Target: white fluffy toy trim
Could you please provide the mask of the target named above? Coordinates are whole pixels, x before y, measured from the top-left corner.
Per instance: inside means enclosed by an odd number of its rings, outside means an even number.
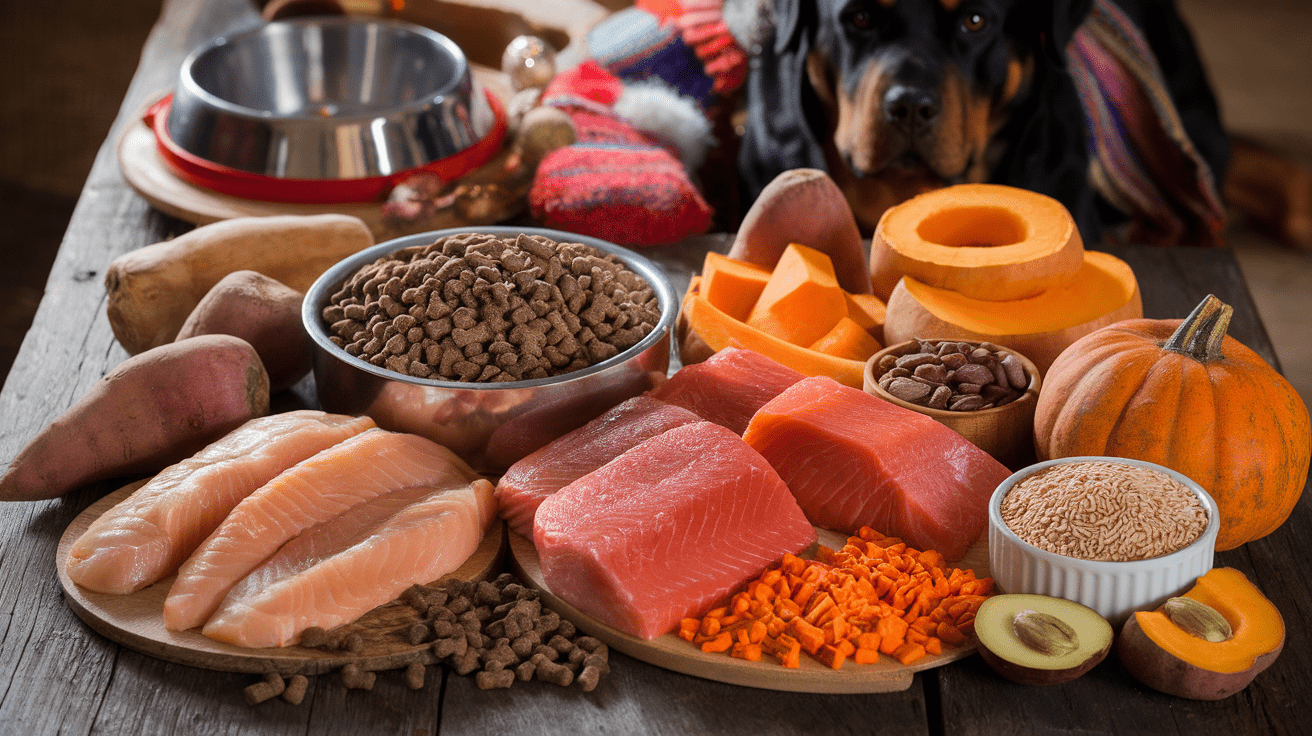
[[[613,107],[615,113],[639,130],[653,135],[676,149],[686,171],[695,172],[704,160],[709,147],[715,143],[710,122],[691,98],[679,95],[675,89],[657,79],[625,83],[625,88]]]

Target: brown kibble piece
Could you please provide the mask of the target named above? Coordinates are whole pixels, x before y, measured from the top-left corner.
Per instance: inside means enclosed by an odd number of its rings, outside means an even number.
[[[602,675],[604,674],[601,670],[594,666],[589,666],[585,665],[576,679],[584,692],[589,692],[596,688]]]
[[[509,688],[516,681],[516,674],[514,670],[507,669],[504,669],[493,672],[483,671],[478,672],[475,676],[475,682],[478,688],[485,690]]]
[[[376,676],[374,672],[362,669],[357,663],[352,662],[344,666],[341,671],[341,677],[343,686],[349,689],[371,690],[375,684]]]
[[[308,688],[308,678],[300,674],[295,674],[290,677],[281,695],[284,700],[293,705],[299,705],[303,700]]]
[[[415,661],[409,664],[405,671],[405,681],[408,687],[413,690],[419,690],[423,688],[425,681],[426,668],[422,662]]]

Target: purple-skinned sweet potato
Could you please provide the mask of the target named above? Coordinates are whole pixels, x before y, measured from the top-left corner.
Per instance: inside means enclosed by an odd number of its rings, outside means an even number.
[[[275,392],[293,385],[312,368],[312,342],[302,323],[301,316],[302,293],[272,278],[251,270],[241,270],[225,276],[206,295],[191,313],[177,335],[176,341],[206,334],[226,334],[242,338],[254,347],[269,374],[270,390]]]
[[[0,502],[51,499],[95,481],[153,472],[184,459],[251,418],[266,414],[270,405],[268,376],[255,350],[242,339],[226,335],[206,335],[160,346],[131,357],[106,374],[91,390],[41,432],[17,455],[0,481]]]

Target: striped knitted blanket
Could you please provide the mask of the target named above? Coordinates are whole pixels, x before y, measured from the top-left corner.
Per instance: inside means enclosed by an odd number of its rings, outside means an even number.
[[[1092,10],[1067,49],[1069,68],[1085,111],[1090,155],[1090,180],[1097,192],[1135,222],[1129,236],[1134,243],[1165,244],[1177,242],[1183,234],[1192,233],[1195,240],[1219,244],[1225,217],[1214,174],[1191,141],[1166,86],[1160,65],[1136,25],[1109,0],[1095,0]]]

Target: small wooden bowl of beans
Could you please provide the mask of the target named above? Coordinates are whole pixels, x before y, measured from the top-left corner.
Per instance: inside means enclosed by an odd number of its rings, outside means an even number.
[[[992,343],[951,340],[917,339],[890,346],[873,355],[866,365],[864,381],[865,391],[904,408],[924,414],[952,429],[1013,470],[1034,461],[1033,419],[1041,384],[1039,373],[1033,362],[1015,351]]]

